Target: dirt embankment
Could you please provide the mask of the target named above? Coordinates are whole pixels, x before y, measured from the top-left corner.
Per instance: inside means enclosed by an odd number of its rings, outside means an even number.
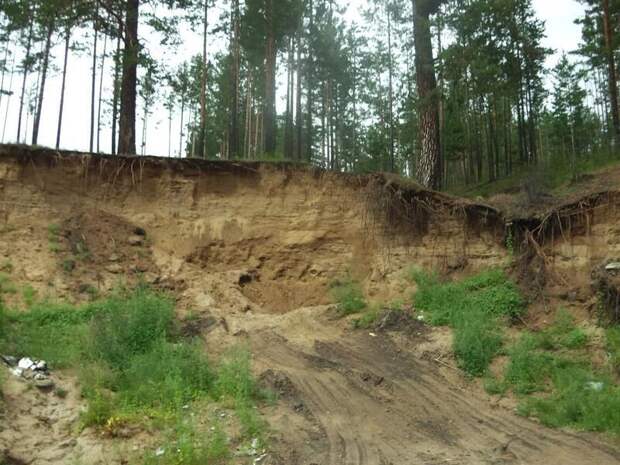
[[[596,215],[588,232],[599,238],[591,244],[582,236],[526,236],[521,221],[512,238],[501,214],[489,206],[453,199],[383,175],[362,176],[340,175],[301,166],[144,158],[102,157],[5,146],[0,148],[0,261],[16,285],[32,285],[38,295],[83,300],[125,283],[130,285],[143,280],[175,293],[180,317],[192,313],[190,331],[204,338],[207,349],[215,354],[230,344],[245,343],[252,349],[256,372],[282,396],[279,403],[263,410],[270,424],[270,452],[266,465],[454,464],[471,465],[620,463],[620,454],[595,438],[550,430],[518,416],[463,379],[450,360],[448,330],[359,333],[331,317],[329,283],[348,273],[361,281],[370,297],[383,301],[409,293],[401,276],[411,264],[459,273],[508,263],[507,238],[519,243],[533,238],[534,255],[567,279],[585,275],[600,256],[615,225],[613,210]],[[72,442],[57,458],[40,460],[21,451],[33,464],[64,464],[77,451]],[[22,434],[10,436],[17,445],[32,432],[21,419]],[[50,435],[38,444],[55,451],[56,436]],[[9,430],[20,417],[7,403]],[[123,457],[105,457],[106,463],[123,463]],[[24,298],[16,292],[11,303],[18,306]],[[542,222],[526,228],[529,234]],[[582,239],[587,250],[576,247]]]
[[[81,276],[82,286],[91,285],[104,291],[115,283],[116,262],[142,273],[150,270],[150,257],[136,255],[136,249],[125,250],[136,226],[147,231],[155,264],[171,276],[188,266],[224,276],[248,298],[257,310],[279,312],[305,306],[328,303],[326,288],[332,280],[348,272],[366,281],[370,292],[378,292],[389,274],[409,264],[457,269],[490,266],[501,263],[505,255],[502,245],[503,226],[497,213],[489,207],[460,202],[410,186],[404,186],[382,176],[349,176],[289,165],[215,162],[145,158],[117,158],[39,151],[16,147],[0,148],[0,216],[7,236],[17,240],[4,252],[13,254],[16,246],[25,257],[39,251],[47,260],[15,260],[16,274],[43,288],[57,269],[56,254],[48,248],[50,225],[58,225],[64,234],[81,240],[99,263],[99,276]],[[76,285],[59,276],[54,288]],[[27,239],[16,230],[23,227],[30,229]],[[114,231],[114,241],[104,240]]]

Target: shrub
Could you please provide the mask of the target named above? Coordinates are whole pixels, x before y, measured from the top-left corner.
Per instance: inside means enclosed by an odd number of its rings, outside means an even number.
[[[615,374],[620,374],[620,327],[618,326],[607,328],[606,333],[606,348],[609,354],[610,364],[612,369]]]
[[[191,344],[174,344],[167,342],[162,342],[150,351],[136,355],[129,360],[118,376],[114,388],[119,394],[119,400],[127,410],[158,409],[165,411],[172,411],[179,408],[211,390],[214,380],[214,375],[206,358],[201,352],[199,347]]]
[[[481,376],[502,346],[502,339],[499,321],[501,317],[514,318],[522,314],[525,308],[524,302],[515,284],[510,281],[502,270],[489,270],[458,282],[441,283],[436,276],[414,269],[409,273],[418,285],[418,290],[414,297],[414,302],[417,309],[423,312],[428,321],[434,325],[450,325],[454,330],[453,347],[459,366],[472,376]]]
[[[89,351],[92,357],[103,359],[115,368],[124,368],[133,357],[146,353],[163,342],[172,326],[174,313],[172,304],[169,300],[145,290],[139,290],[127,298],[116,296],[94,305],[94,317],[91,323],[90,346]]]
[[[349,277],[332,283],[332,294],[337,303],[340,314],[344,316],[358,313],[366,308],[367,305],[360,285]]]
[[[549,397],[527,399],[524,403],[526,413],[539,417],[542,422],[548,426],[559,427],[569,426],[574,428],[592,431],[609,432],[620,435],[620,388],[604,378],[596,375],[587,367],[569,362],[565,362],[552,371],[553,392]]]
[[[545,383],[550,373],[554,361],[552,357],[544,353],[540,353],[535,351],[539,346],[539,342],[535,336],[530,334],[526,333],[521,338],[508,352],[510,360],[505,373],[506,384],[510,385],[517,394],[528,394],[540,391],[545,389]]]
[[[477,309],[469,309],[467,313],[454,317],[454,329],[453,348],[459,367],[472,376],[482,376],[502,346],[502,335],[497,323],[482,311]]]

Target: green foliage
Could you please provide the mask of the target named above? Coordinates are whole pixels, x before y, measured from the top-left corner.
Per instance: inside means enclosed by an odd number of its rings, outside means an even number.
[[[590,368],[568,361],[559,361],[551,372],[551,380],[553,389],[550,395],[546,397],[534,397],[526,399],[523,404],[522,411],[526,414],[537,416],[546,425],[556,427],[569,426],[578,429],[592,431],[609,432],[617,435],[620,434],[620,387],[615,385],[605,378],[595,374]]]
[[[502,336],[496,320],[483,312],[479,310],[470,309],[467,314],[456,316],[453,322],[454,333],[453,344],[453,349],[460,368],[472,376],[482,376],[502,346]]]
[[[95,359],[101,359],[118,369],[125,367],[137,356],[145,354],[161,346],[172,328],[174,315],[172,302],[167,299],[145,290],[138,290],[129,298],[115,296],[99,303],[92,304],[94,315],[90,326],[91,334],[90,340],[92,344],[89,351]]]
[[[344,316],[358,313],[366,308],[367,304],[360,285],[348,276],[343,279],[337,281],[332,284],[331,289],[332,294],[338,305],[339,313]]]
[[[22,297],[26,306],[30,307],[34,304],[37,297],[37,293],[35,289],[30,285],[26,285],[22,290]]]
[[[0,271],[8,273],[10,273],[12,272],[14,268],[12,262],[8,259],[6,260],[4,260],[0,265]]]
[[[380,314],[380,310],[378,306],[372,305],[365,311],[364,311],[360,317],[354,320],[353,324],[354,328],[359,329],[368,329],[372,327],[376,322]]]
[[[435,276],[417,272],[414,279],[418,285],[418,290],[415,296],[415,304],[418,309],[428,312],[431,324],[438,325],[454,325],[463,315],[472,314],[472,318],[477,317],[498,317],[503,316],[516,317],[522,314],[525,308],[524,302],[515,284],[509,280],[503,271],[493,269],[479,274],[459,282],[449,283],[441,283]]]
[[[164,453],[159,457],[152,453],[147,455],[144,460],[144,465],[201,465],[221,463],[230,457],[227,439],[221,428],[216,421],[210,431],[200,431],[196,421],[191,418],[179,417],[167,443],[162,448]]]
[[[606,348],[608,352],[609,356],[610,365],[614,374],[620,374],[620,326],[614,326],[606,329]]]
[[[50,252],[56,253],[60,252],[61,248],[60,243],[60,234],[61,230],[59,225],[55,224],[50,224],[48,227],[48,238],[49,248]]]
[[[112,390],[119,393],[118,400],[125,410],[131,411],[148,410],[174,411],[209,392],[213,384],[214,376],[209,363],[199,347],[193,344],[175,344],[161,340],[145,352],[135,352],[133,357],[126,361],[127,365],[119,370],[112,386]]]
[[[535,333],[525,332],[508,351],[509,361],[505,371],[503,381],[496,381],[496,385],[511,390],[521,397],[519,412],[527,416],[536,416],[546,425],[556,427],[568,426],[591,431],[602,431],[620,434],[620,416],[617,411],[620,406],[620,388],[612,383],[607,377],[596,372],[579,352],[587,345],[588,339],[584,332],[576,327],[572,316],[564,310],[560,310],[553,324],[548,329]],[[615,345],[613,331],[610,344]]]
[[[5,273],[0,273],[0,294],[14,294],[17,292],[17,288],[11,280],[10,276]]]
[[[237,347],[231,350],[225,355],[218,368],[218,376],[215,385],[215,392],[218,397],[232,400],[245,437],[261,437],[264,425],[254,407],[253,400],[262,395],[257,386],[251,372],[251,362],[249,353],[245,348]]]
[[[423,313],[425,319],[434,325],[450,325],[454,330],[453,347],[459,366],[472,376],[480,376],[484,374],[488,366],[502,346],[502,338],[499,321],[502,316],[513,318],[522,314],[525,308],[523,300],[517,288],[501,270],[489,270],[458,282],[440,283],[436,276],[413,269],[410,273],[411,278],[418,284],[418,290],[414,298],[416,308]]]
[[[146,418],[167,420],[193,402],[208,398],[232,401],[245,435],[259,438],[264,425],[255,407],[255,402],[261,395],[252,374],[250,356],[247,350],[237,349],[227,353],[215,371],[198,342],[180,339],[175,328],[173,306],[168,298],[145,289],[138,289],[130,293],[119,293],[108,298],[79,307],[45,301],[33,302],[28,312],[9,312],[7,319],[8,330],[0,332],[0,349],[9,353],[44,359],[53,367],[77,367],[83,396],[87,401],[87,408],[82,417],[82,426],[98,426],[113,429],[117,423],[125,421],[142,421]],[[197,459],[222,449],[222,440],[216,438],[205,443],[186,440],[188,432],[179,430],[177,439],[187,453],[174,454],[174,460],[183,457],[181,462],[161,462],[166,463],[202,463],[187,461],[194,454],[192,447],[196,446]]]

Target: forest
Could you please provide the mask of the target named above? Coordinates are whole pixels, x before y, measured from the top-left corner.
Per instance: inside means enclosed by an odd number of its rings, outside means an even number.
[[[496,181],[533,169],[564,170],[577,177],[585,163],[615,159],[620,141],[620,115],[617,84],[620,12],[619,0],[580,0],[584,15],[577,20],[582,34],[579,47],[563,55],[551,70],[546,64],[553,51],[543,45],[547,25],[537,16],[532,0],[370,0],[359,12],[359,22],[346,16],[348,3],[343,0],[1,0],[0,5],[0,132],[3,141],[37,145],[42,127],[54,127],[57,149],[71,145],[71,130],[67,126],[66,103],[76,89],[67,85],[67,75],[80,72],[82,85],[88,88],[90,101],[82,102],[80,118],[90,120],[89,151],[145,155],[150,129],[166,134],[167,147],[158,147],[156,155],[232,160],[288,160],[344,172],[391,172],[414,178],[429,188],[452,189]],[[89,69],[69,69],[72,55],[89,58]],[[49,99],[51,76],[59,76],[58,101]],[[200,47],[186,46],[183,30],[200,37]]]

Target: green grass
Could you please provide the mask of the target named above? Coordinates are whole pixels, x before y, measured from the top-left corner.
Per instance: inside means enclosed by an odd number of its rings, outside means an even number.
[[[13,294],[17,293],[17,288],[13,282],[8,274],[0,272],[0,295],[5,294]]]
[[[32,306],[36,302],[37,296],[37,292],[32,286],[28,284],[22,288],[22,297],[25,304],[28,308]]]
[[[620,326],[614,326],[606,329],[606,349],[608,353],[609,358],[609,362],[612,374],[616,375],[620,375]]]
[[[343,316],[359,313],[367,308],[367,303],[364,297],[360,284],[352,279],[352,278],[348,276],[344,278],[336,281],[331,286],[331,293],[338,305],[338,310],[342,317]]]
[[[501,322],[502,318],[512,319],[521,315],[525,308],[524,302],[515,284],[500,270],[489,270],[458,282],[442,283],[435,275],[412,269],[409,277],[417,283],[418,289],[414,297],[414,304],[416,308],[430,324],[451,326],[454,330],[453,349],[459,366],[471,376],[481,376],[502,347],[502,333]]]
[[[70,367],[77,368],[83,397],[87,400],[87,408],[82,417],[82,426],[97,426],[113,431],[119,424],[151,421],[169,428],[169,424],[186,406],[205,401],[231,401],[245,437],[261,437],[265,426],[254,406],[261,396],[251,372],[251,359],[247,350],[240,348],[233,350],[215,365],[208,359],[199,342],[181,338],[174,318],[174,308],[171,299],[146,289],[141,288],[131,292],[124,292],[79,307],[46,301],[34,302],[27,312],[8,311],[4,330],[0,331],[0,350],[4,353],[46,359],[52,369]],[[207,457],[200,450],[215,447],[210,442],[206,445],[186,438],[189,430],[178,430],[175,437],[185,445],[189,458],[195,444],[197,457]],[[189,461],[175,452],[174,460],[182,458],[180,462],[170,461],[161,463],[203,463]]]
[[[575,325],[574,318],[567,312],[560,309],[553,324],[544,331],[524,333],[507,351],[509,360],[501,380],[490,379],[485,382],[485,387],[489,393],[502,394],[510,389],[521,399],[518,410],[522,415],[538,417],[544,424],[553,427],[570,427],[575,429],[620,434],[620,387],[614,384],[611,378],[592,367],[586,351],[588,340],[587,335]],[[614,347],[617,342],[616,332],[612,331],[608,335],[608,344]]]
[[[225,463],[230,456],[229,447],[226,436],[216,421],[210,431],[201,431],[194,418],[179,417],[165,444],[161,446],[162,455],[158,456],[153,452],[147,454],[144,460],[144,465],[201,465]]]
[[[360,317],[355,319],[353,323],[353,327],[357,329],[369,329],[373,327],[377,321],[380,315],[380,307],[377,305],[370,305],[360,316]]]

